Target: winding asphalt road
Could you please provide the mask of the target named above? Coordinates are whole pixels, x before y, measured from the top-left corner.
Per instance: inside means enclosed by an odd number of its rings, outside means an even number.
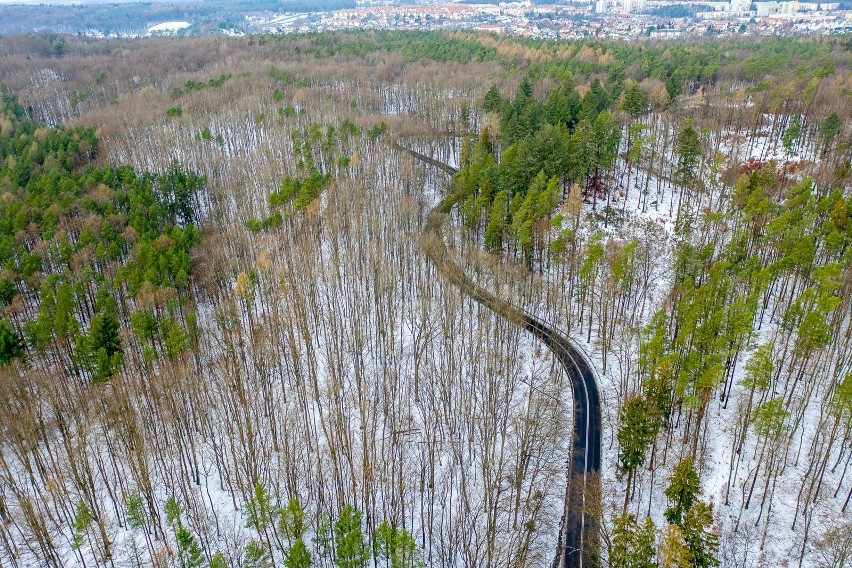
[[[572,384],[574,416],[572,454],[569,463],[569,478],[560,540],[553,567],[578,568],[598,568],[600,564],[600,542],[597,519],[601,510],[600,501],[601,413],[599,391],[591,365],[572,341],[532,315],[490,293],[476,284],[452,258],[444,240],[443,231],[447,215],[441,212],[439,204],[428,214],[425,231],[421,242],[422,248],[441,274],[471,298],[536,336],[554,353],[566,372]],[[396,143],[396,148],[409,154],[452,175],[456,173],[456,168]]]

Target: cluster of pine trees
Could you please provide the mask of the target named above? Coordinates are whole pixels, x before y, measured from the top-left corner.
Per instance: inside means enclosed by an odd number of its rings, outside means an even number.
[[[460,167],[444,207],[449,211],[457,204],[458,220],[487,251],[522,256],[527,269],[543,273],[544,287],[503,288],[534,312],[544,310],[570,328],[577,321],[589,341],[596,338],[604,373],[615,354],[620,372],[617,475],[625,481],[623,513],[613,518],[611,555],[640,549],[643,559],[619,560],[620,565],[653,565],[654,541],[671,548],[671,529],[660,539],[650,518],[641,527],[635,519],[644,517],[635,479],[645,465],[647,515],[654,501],[655,472],[672,453],[700,463],[720,442],[707,416],[725,414],[732,399],[736,418],[728,441],[727,486],[721,494],[734,532],[742,522],[755,522],[755,548],[762,551],[772,536],[774,498],[784,472],[804,461],[807,467],[798,482],[791,527],[804,526],[804,541],[794,553],[803,559],[816,504],[847,485],[852,404],[848,397],[849,267],[852,263],[852,205],[849,194],[849,132],[836,112],[804,118],[814,93],[785,100],[786,114],[756,117],[758,127],[746,142],[747,152],[762,144],[758,157],[741,162],[731,132],[699,113],[676,126],[652,111],[647,91],[628,81],[612,96],[596,79],[581,98],[570,83],[551,83],[548,96],[534,102],[530,83],[524,78],[511,102],[502,99],[495,86],[482,97],[481,134],[462,145]],[[648,181],[657,177],[656,210],[666,206],[671,224],[671,264],[653,267],[651,243],[617,236],[636,222],[627,217],[629,192],[641,191],[632,208],[639,214],[648,212]],[[578,203],[581,199],[594,208],[601,194],[607,199],[604,214],[582,225]],[[686,563],[662,565],[718,565],[718,558],[695,549]],[[783,150],[787,163],[761,159],[772,148]],[[490,285],[502,287],[500,269],[488,268]],[[848,510],[850,490],[833,505],[842,514]],[[760,497],[755,521],[744,521],[756,495]],[[804,437],[811,420],[818,425],[817,435]],[[461,124],[467,129],[469,110],[461,105]],[[751,91],[756,99],[767,87],[760,82]],[[730,104],[724,92],[712,105]],[[822,487],[830,471],[834,489]],[[731,545],[724,555],[744,554]],[[660,200],[667,185],[668,204]],[[609,200],[621,200],[619,212]]]
[[[698,498],[700,494],[700,479],[691,458],[685,458],[674,467],[670,481],[665,493],[671,504],[665,511],[666,527],[658,536],[653,520],[647,516],[641,525],[634,514],[625,512],[613,519],[611,530],[608,534],[608,564],[614,568],[631,568],[678,567],[711,568],[720,565],[718,554],[718,535],[712,530],[713,518],[712,508]]]
[[[371,558],[391,568],[416,568],[423,565],[416,543],[406,529],[395,527],[386,520],[379,523],[372,535],[365,534],[362,512],[350,505],[344,505],[336,519],[326,512],[320,513],[314,538],[319,564],[330,560],[337,568],[363,567]],[[254,486],[245,506],[245,525],[257,531],[258,539],[247,543],[238,564],[246,568],[263,568],[280,563],[287,568],[307,568],[315,563],[306,542],[308,528],[312,524],[298,498],[292,497],[282,507],[261,483]],[[126,499],[125,512],[128,529],[144,533],[144,541],[153,559],[163,552],[154,545],[155,540],[164,536],[168,554],[174,556],[174,564],[183,568],[226,568],[231,564],[220,550],[207,555],[196,537],[183,521],[183,509],[175,496],[169,496],[164,504],[165,520],[151,516],[140,493],[134,491]],[[71,548],[78,554],[81,564],[87,564],[81,549],[98,536],[92,532],[94,517],[86,502],[81,499],[75,508],[72,526]]]
[[[482,233],[484,245],[490,251],[501,250],[507,238],[522,253],[526,266],[542,265],[547,248],[546,238],[554,221],[557,228],[561,227],[562,217],[554,219],[555,210],[572,185],[577,185],[583,195],[595,201],[599,193],[607,194],[605,180],[616,160],[621,133],[608,109],[611,103],[610,96],[598,80],[594,82],[584,97],[580,97],[570,80],[552,90],[546,101],[541,102],[533,97],[531,84],[525,78],[512,101],[504,101],[494,86],[485,94],[483,111],[499,115],[499,136],[494,141],[488,126],[483,127],[479,140],[466,141],[462,147],[460,162],[461,171],[453,180],[452,191],[444,202],[447,210],[459,201],[466,226]],[[463,111],[462,124],[467,126]]]
[[[199,241],[193,198],[204,179],[185,172],[175,163],[163,175],[137,174],[129,167],[99,167],[92,164],[99,145],[92,128],[48,129],[27,119],[21,107],[10,97],[2,110],[5,126],[0,142],[1,174],[7,197],[0,207],[4,301],[14,319],[2,321],[3,348],[0,359],[6,363],[28,351],[47,355],[33,360],[44,362],[48,370],[70,379],[88,377],[95,382],[107,380],[121,367],[123,355],[121,325],[134,333],[144,357],[155,360],[162,351],[174,356],[189,345],[194,328],[195,305],[187,299],[191,247]],[[164,298],[152,303],[151,296]]]

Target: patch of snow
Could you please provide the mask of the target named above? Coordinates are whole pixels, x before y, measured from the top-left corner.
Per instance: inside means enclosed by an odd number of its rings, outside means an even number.
[[[168,21],[162,23],[150,26],[146,31],[146,35],[162,34],[163,35],[174,35],[179,31],[190,27],[192,24],[185,21]]]

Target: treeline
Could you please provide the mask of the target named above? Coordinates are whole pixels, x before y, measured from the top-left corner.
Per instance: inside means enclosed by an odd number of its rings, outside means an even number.
[[[178,81],[169,75],[170,88],[182,89],[189,80],[191,86],[232,70],[217,66],[222,57],[247,58],[249,53],[278,65],[283,59],[302,66],[320,58],[351,62],[380,57],[387,63],[386,71],[397,68],[396,62],[417,64],[402,73],[416,73],[420,65],[452,64],[477,66],[470,74],[493,74],[503,94],[514,90],[521,75],[548,91],[550,83],[570,81],[582,89],[598,79],[609,94],[617,98],[628,80],[642,85],[654,110],[663,110],[680,95],[728,95],[733,90],[755,91],[774,105],[801,95],[804,110],[826,114],[832,100],[828,94],[846,68],[843,41],[837,38],[806,38],[724,39],[682,43],[586,41],[551,42],[464,32],[447,33],[433,32],[368,31],[238,38],[195,38],[195,49],[176,49],[164,39],[139,40],[133,59],[118,48],[119,42],[84,42],[72,37],[54,34],[19,38],[14,42],[0,40],[0,47],[11,58],[0,80],[15,86],[26,106],[32,106],[32,117],[53,124],[96,108],[107,110],[122,92],[137,92],[145,85],[163,80],[156,70],[159,65],[174,66],[175,75],[189,75]],[[20,72],[27,68],[25,54],[35,53],[51,63],[28,81],[19,82]],[[30,101],[29,92],[35,89],[42,93],[56,91],[57,100]],[[72,93],[78,93],[76,106],[69,104]],[[86,66],[77,66],[81,56],[89,59]],[[849,115],[844,109],[837,113],[845,120]],[[314,81],[334,79],[314,77]],[[301,82],[309,73],[297,77]]]
[[[795,38],[736,39],[702,40],[685,43],[624,42],[573,40],[557,42],[507,37],[495,38],[480,34],[435,32],[366,31],[329,34],[306,34],[310,46],[303,51],[318,58],[340,55],[355,57],[378,52],[403,54],[408,62],[430,61],[467,63],[476,62],[498,62],[509,70],[521,69],[533,80],[551,78],[557,81],[595,76],[605,78],[606,88],[617,96],[625,79],[629,78],[637,82],[650,79],[661,81],[671,99],[693,88],[693,84],[709,85],[721,80],[728,82],[793,71],[798,75],[829,74],[835,71],[837,55],[844,49],[840,39],[832,39],[799,41]],[[270,38],[266,41],[294,42],[295,38]]]
[[[699,40],[688,43],[621,42],[577,40],[557,42],[506,37],[498,38],[469,33],[371,31],[308,35],[311,44],[306,52],[320,58],[336,55],[359,56],[375,52],[401,52],[410,63],[430,60],[440,62],[499,62],[508,69],[522,69],[532,81],[548,78],[558,81],[595,76],[604,78],[607,89],[617,97],[628,78],[636,82],[651,79],[663,82],[670,99],[694,89],[693,84],[709,85],[721,81],[753,80],[757,77],[794,72],[798,76],[823,76],[835,72],[837,56],[844,48],[840,39],[806,40],[787,38]]]
[[[496,48],[484,45],[474,37],[467,37],[463,35],[449,35],[445,33],[428,31],[415,33],[390,30],[371,32],[360,32],[336,34],[319,33],[306,35],[310,40],[310,46],[305,52],[319,59],[336,55],[361,56],[375,52],[396,53],[402,54],[408,62],[436,61],[443,63],[452,61],[460,63],[494,61],[499,60]]]

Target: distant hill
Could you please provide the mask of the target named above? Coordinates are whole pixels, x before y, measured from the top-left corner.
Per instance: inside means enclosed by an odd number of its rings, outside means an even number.
[[[246,15],[290,12],[315,12],[354,7],[354,0],[243,0],[229,1],[219,0],[207,1],[113,2],[90,1],[82,4],[72,4],[60,1],[51,3],[17,2],[13,4],[5,0],[0,0],[0,34],[21,34],[37,32],[48,32],[111,36],[144,35],[149,28],[165,22],[184,21],[192,24],[178,32],[182,35],[199,35],[220,29],[240,29],[245,26]]]

